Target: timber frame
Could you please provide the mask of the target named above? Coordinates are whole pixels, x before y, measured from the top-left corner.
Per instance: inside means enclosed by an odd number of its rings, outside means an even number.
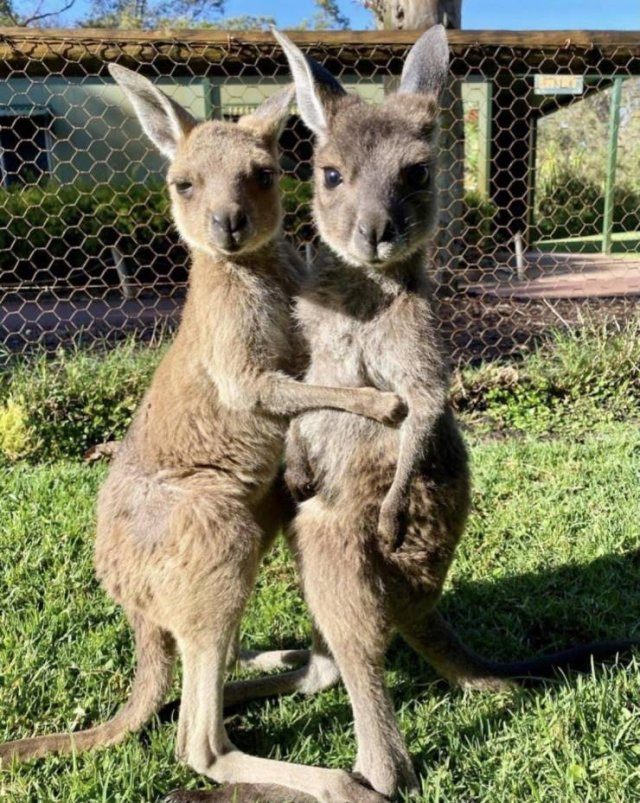
[[[244,75],[286,72],[286,63],[269,32],[233,32],[205,30],[137,31],[98,29],[41,29],[0,27],[0,76],[20,69],[27,75],[61,74],[68,75],[98,74],[106,70],[106,62],[116,60],[124,64],[146,65],[152,62],[155,69],[171,66],[172,74],[180,74],[181,64],[193,68],[205,61],[211,75],[224,60],[226,76],[240,71]],[[452,72],[468,74],[475,67],[485,75],[507,68],[516,73],[544,67],[553,51],[555,66],[567,73],[581,73],[596,65],[600,73],[614,73],[623,65],[634,74],[640,73],[640,31],[495,31],[449,30],[448,34],[453,58]],[[400,71],[402,58],[421,32],[403,31],[294,31],[289,33],[294,42],[306,47],[312,56],[322,57],[331,70],[333,59],[343,70],[357,62],[359,74],[363,76],[383,64],[391,70]]]

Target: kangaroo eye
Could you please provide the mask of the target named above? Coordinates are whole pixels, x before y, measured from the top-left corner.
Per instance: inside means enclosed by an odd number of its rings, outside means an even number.
[[[407,167],[404,172],[405,181],[408,186],[413,189],[418,189],[424,187],[428,184],[430,177],[430,173],[429,166],[425,163],[419,163]]]
[[[266,168],[260,168],[257,172],[257,179],[259,186],[265,189],[271,188],[274,183],[274,171]]]
[[[341,174],[336,168],[330,167],[324,167],[324,178],[325,186],[329,189],[334,189],[342,183],[343,179]]]
[[[193,188],[193,184],[189,180],[176,180],[174,183],[175,188],[178,193],[183,196],[188,196],[191,192]]]

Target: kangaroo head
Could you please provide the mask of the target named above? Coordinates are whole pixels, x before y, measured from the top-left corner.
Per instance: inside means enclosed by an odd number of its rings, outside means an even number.
[[[314,215],[320,235],[333,250],[348,263],[356,266],[377,268],[404,260],[423,246],[433,231],[437,214],[436,167],[438,97],[447,77],[449,55],[445,29],[439,24],[423,34],[410,51],[404,66],[398,91],[387,97],[381,106],[370,106],[357,96],[346,93],[341,84],[319,65],[306,57],[288,38],[274,30],[275,35],[285,51],[295,82],[298,106],[303,119],[316,136],[314,159]]]
[[[146,134],[170,161],[167,178],[171,199],[173,216],[180,234],[191,247],[215,256],[228,256],[257,250],[279,232],[282,216],[277,178],[279,174],[277,143],[293,97],[293,86],[288,86],[276,93],[251,114],[241,118],[237,124],[217,121],[198,122],[184,109],[142,76],[119,65],[109,65],[110,72],[130,100]]]

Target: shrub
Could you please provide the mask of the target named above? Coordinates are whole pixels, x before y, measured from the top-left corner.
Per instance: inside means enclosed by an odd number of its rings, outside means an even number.
[[[462,372],[454,389],[453,398],[457,410],[471,415],[479,413],[494,425],[524,430],[541,431],[581,428],[593,421],[637,417],[640,413],[640,319],[634,319],[621,329],[587,323],[580,329],[559,332],[541,349],[525,357],[521,363],[501,364],[487,364]]]
[[[186,254],[171,220],[169,198],[164,184],[157,181],[127,185],[89,184],[59,185],[51,183],[28,186],[16,186],[0,191],[0,273],[11,281],[34,282],[41,285],[63,278],[71,284],[82,285],[93,278],[115,286],[119,282],[109,249],[114,246],[126,256],[140,283],[151,282],[161,276],[168,282],[184,281],[186,274]],[[286,231],[299,236],[309,237],[311,188],[309,184],[288,175],[283,181],[283,198]]]
[[[28,415],[23,404],[12,398],[7,398],[5,402],[0,408],[0,459],[12,462],[26,457],[36,449],[36,439],[27,422]]]
[[[486,198],[480,192],[473,190],[465,191],[463,206],[463,239],[466,245],[475,246],[481,250],[489,250],[495,240],[495,229],[494,220],[497,210],[495,204]]]
[[[124,435],[164,349],[148,347],[127,341],[105,353],[76,350],[59,350],[53,358],[43,355],[31,360],[10,365],[0,376],[0,456],[5,462],[25,458],[39,461],[82,456],[89,447],[107,440],[120,438]]]
[[[299,224],[309,222],[311,217],[311,203],[313,190],[311,181],[303,181],[291,175],[285,175],[281,181],[282,201],[286,219],[285,230],[288,234],[295,235]]]
[[[168,199],[164,188],[158,183],[111,186],[106,184],[86,185],[59,185],[49,184],[11,188],[0,191],[0,273],[9,274],[12,281],[34,281],[40,284],[50,283],[60,278],[75,284],[85,284],[89,277],[102,278],[111,263],[110,246],[116,246],[137,265],[150,265],[155,273],[165,271],[175,279],[175,266],[184,263],[184,255],[180,253],[177,235],[170,224]],[[118,283],[114,269],[113,275],[105,277],[107,282]]]
[[[566,170],[560,170],[541,183],[537,195],[535,208],[538,237],[545,238],[565,238],[573,236],[599,235],[602,231],[604,215],[604,195],[602,185],[594,181]],[[622,184],[614,187],[613,224],[614,231],[631,231],[640,230],[640,192],[630,186]]]

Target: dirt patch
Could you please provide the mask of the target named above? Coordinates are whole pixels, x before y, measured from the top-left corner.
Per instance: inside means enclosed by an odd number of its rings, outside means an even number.
[[[582,298],[578,299],[502,298],[489,294],[478,296],[461,293],[453,296],[438,299],[438,310],[442,331],[452,354],[453,364],[472,364],[506,358],[517,358],[536,349],[558,329],[576,329],[588,323],[592,325],[605,324],[623,326],[638,313],[638,299],[633,297],[611,298]]]

